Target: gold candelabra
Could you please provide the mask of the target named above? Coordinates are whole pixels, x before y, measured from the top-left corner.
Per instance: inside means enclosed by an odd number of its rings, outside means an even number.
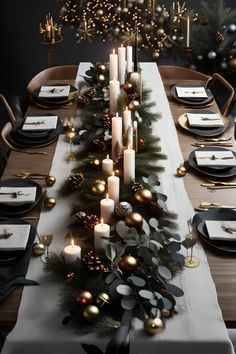
[[[41,22],[39,26],[40,43],[46,45],[48,45],[48,67],[52,67],[52,57],[53,45],[58,43],[62,41],[63,40],[62,31],[62,27],[56,23],[54,21],[50,13],[46,16],[46,21],[44,25]]]

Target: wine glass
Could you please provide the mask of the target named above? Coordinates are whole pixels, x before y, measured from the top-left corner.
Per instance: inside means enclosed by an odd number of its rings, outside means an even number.
[[[53,234],[45,234],[40,236],[39,237],[40,243],[44,245],[46,248],[46,253],[45,258],[47,259],[49,256],[49,247],[51,244],[53,238]]]
[[[192,230],[191,220],[188,220],[187,225],[188,223],[188,231],[189,231],[185,238],[185,242],[184,243],[187,250],[190,248],[190,256],[185,257],[185,266],[190,268],[194,268],[199,266],[200,262],[198,258],[193,255],[193,248],[197,241],[197,240],[196,236],[193,235]]]
[[[72,151],[72,143],[76,135],[75,129],[76,128],[72,127],[66,132],[66,137],[69,142],[69,147],[70,145],[68,159],[69,161],[73,161],[75,158],[75,156],[73,152]]]

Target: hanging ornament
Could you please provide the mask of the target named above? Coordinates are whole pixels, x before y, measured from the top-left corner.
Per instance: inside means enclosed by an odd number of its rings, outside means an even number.
[[[102,293],[98,294],[95,300],[96,305],[99,307],[101,307],[105,305],[105,304],[109,304],[110,298],[108,294],[106,293]]]
[[[84,175],[81,173],[76,173],[74,174],[69,176],[69,181],[71,190],[74,191],[80,188],[82,185],[85,179],[84,180]]]
[[[144,327],[147,332],[152,335],[156,334],[162,331],[164,327],[163,321],[159,318],[155,317],[157,318],[148,317],[150,318],[145,319],[144,323]]]
[[[96,253],[92,250],[83,256],[82,260],[83,264],[87,267],[89,271],[94,271],[107,272],[108,270],[108,268],[106,268],[99,256],[95,254]]]
[[[224,38],[223,33],[222,33],[218,31],[217,30],[215,37],[217,43],[220,43],[224,41]]]
[[[229,61],[229,66],[231,70],[235,71],[236,69],[236,57],[232,57]]]
[[[78,211],[74,216],[74,222],[82,227],[86,230],[93,230],[96,224],[98,224],[99,220],[97,216],[92,214],[93,215],[85,215],[87,214],[82,211]]]
[[[187,171],[185,167],[181,165],[182,166],[179,166],[176,170],[176,174],[180,177],[182,177],[186,175]]]
[[[217,55],[215,51],[211,50],[213,51],[208,52],[208,54],[207,55],[210,60],[214,60],[215,59]]]
[[[147,189],[143,188],[142,188],[138,190],[137,190],[134,195],[134,199],[137,204],[147,204],[151,202],[153,198],[151,191]]]
[[[123,271],[130,272],[134,271],[138,266],[138,261],[133,256],[129,255],[124,255],[119,262],[119,266]]]
[[[155,202],[153,202],[149,203],[146,207],[147,215],[148,213],[149,217],[153,217],[158,218],[164,216],[165,212],[165,211],[159,204]]]
[[[73,281],[75,277],[75,273],[73,271],[72,273],[68,273],[66,276],[66,280],[65,278],[67,284],[71,284]]]
[[[51,209],[55,207],[56,203],[56,202],[55,198],[50,197],[46,197],[44,200],[44,205],[47,209]]]
[[[96,158],[95,158],[91,160],[90,161],[90,165],[94,167],[99,167],[101,164],[100,160]]]
[[[132,93],[133,91],[133,87],[132,83],[128,82],[124,84],[122,88],[123,88],[124,91],[128,94]]]
[[[130,203],[123,201],[124,202],[120,202],[115,208],[115,211],[117,215],[118,216],[122,218],[123,218],[128,214],[132,212],[132,205]]]
[[[76,302],[80,305],[85,306],[92,303],[93,302],[93,298],[92,294],[88,291],[80,291],[76,296]]]
[[[97,306],[93,305],[90,305],[86,306],[83,312],[83,318],[87,321],[92,323],[95,322],[98,318],[100,314],[100,312]]]
[[[106,69],[106,66],[103,64],[98,64],[97,67],[97,71],[100,73],[105,73]]]
[[[34,255],[38,255],[39,256],[44,254],[46,250],[45,244],[44,246],[43,244],[39,242],[35,242],[32,247],[32,251]]]
[[[136,111],[137,110],[139,106],[139,102],[137,100],[134,100],[130,101],[128,105],[128,109],[132,111]]]
[[[45,177],[45,182],[47,185],[48,186],[53,186],[55,184],[56,180],[57,179],[53,176],[48,175],[48,176]]]
[[[236,24],[230,24],[228,28],[229,31],[233,33],[234,32],[236,32]]]
[[[99,196],[102,196],[104,193],[106,189],[106,182],[103,180],[97,180],[92,184],[91,189],[92,194]]]
[[[128,214],[127,214],[125,218],[125,224],[129,227],[133,227],[139,229],[142,227],[143,223],[143,219],[142,215],[136,212],[132,212]]]

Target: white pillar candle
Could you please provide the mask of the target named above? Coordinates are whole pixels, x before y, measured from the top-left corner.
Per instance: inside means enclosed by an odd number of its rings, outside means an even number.
[[[131,112],[128,108],[127,106],[126,108],[123,112],[123,124],[124,132],[127,132],[125,131],[129,128],[128,127],[132,126],[132,121]]]
[[[119,202],[119,195],[120,185],[120,181],[119,177],[115,176],[113,171],[113,173],[111,177],[110,175],[107,180],[108,182],[108,193],[110,198],[114,200],[116,206]]]
[[[127,48],[123,47],[123,44],[120,45],[122,46],[118,48],[118,80],[119,80],[121,85],[123,85],[125,83],[126,65],[126,49]]]
[[[186,46],[189,47],[190,45],[190,18],[191,17],[187,16],[187,22],[186,37]]]
[[[127,131],[127,145],[125,146],[129,146],[132,150],[133,149],[134,137],[134,133],[133,126],[130,126]]]
[[[109,56],[109,66],[110,80],[117,80],[118,78],[118,55],[116,54],[114,48],[112,52]]]
[[[132,46],[127,46],[126,49],[126,53],[127,69],[127,73],[131,73],[133,70],[133,50]]]
[[[81,247],[77,245],[74,244],[74,240],[72,238],[71,245],[66,246],[64,249],[64,259],[66,264],[73,264],[77,259],[81,259]]]
[[[119,81],[118,81],[114,79],[109,82],[109,89],[110,107],[110,113],[115,115],[118,110],[118,100],[120,93],[120,85]]]
[[[138,150],[138,126],[137,121],[134,121],[133,124],[133,138],[134,148],[137,153]]]
[[[124,184],[128,184],[135,180],[135,151],[129,147],[128,148],[124,150],[124,157],[123,166],[124,180]]]
[[[102,160],[102,170],[108,175],[112,175],[113,169],[113,160],[109,158],[109,155],[107,155],[107,158]]]
[[[140,84],[140,74],[137,72],[132,72],[130,76],[130,82],[135,85],[139,86]]]
[[[94,248],[97,249],[104,249],[107,244],[109,243],[110,231],[110,226],[107,224],[102,222],[104,221],[101,218],[101,223],[95,225],[94,230]]]
[[[114,200],[110,199],[107,194],[106,198],[101,200],[100,203],[100,215],[102,219],[103,219],[105,223],[110,224],[112,223],[112,221],[114,214],[114,204],[115,206]]]
[[[118,114],[117,112],[115,117],[112,117],[112,158],[115,159],[117,158],[117,154],[119,153],[119,149],[122,148],[122,118],[118,116]]]

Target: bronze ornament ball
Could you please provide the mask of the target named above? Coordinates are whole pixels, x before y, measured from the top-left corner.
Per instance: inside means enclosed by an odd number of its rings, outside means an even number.
[[[81,291],[77,294],[76,299],[76,300],[79,305],[83,305],[83,306],[91,304],[93,302],[93,298],[92,294],[88,291]]]
[[[171,313],[172,312],[168,309],[164,308],[161,310],[161,315],[165,318],[166,318],[170,317]]]
[[[176,172],[178,176],[182,177],[186,175],[187,171],[185,167],[183,166],[181,166],[177,168]]]
[[[157,31],[157,35],[160,36],[164,36],[165,34],[165,32],[163,28],[159,28]]]
[[[39,242],[35,242],[32,247],[32,253],[35,255],[39,256],[44,254],[46,250],[46,248],[43,244]]]
[[[55,198],[49,197],[44,200],[44,205],[47,209],[51,209],[55,207],[56,203],[56,202]]]
[[[48,176],[45,177],[45,181],[46,185],[50,187],[54,185],[56,181],[56,178],[53,176],[48,175]]]
[[[152,55],[153,57],[153,59],[157,59],[161,56],[160,55],[159,51],[154,51]]]
[[[97,306],[93,305],[89,305],[87,306],[86,306],[83,312],[83,316],[86,321],[91,322],[91,323],[96,321],[98,318],[100,314],[100,312]]]
[[[143,223],[143,219],[142,215],[136,212],[132,212],[128,214],[127,214],[125,218],[125,222],[126,226],[131,227],[137,228],[138,229],[142,227]]]
[[[133,89],[133,87],[132,83],[128,82],[123,85],[123,90],[127,93],[132,93]]]
[[[96,305],[100,307],[104,306],[105,304],[109,304],[110,298],[108,294],[106,293],[101,293],[99,294],[98,294],[95,300]]]
[[[105,81],[105,76],[103,74],[99,74],[97,78],[98,83],[103,84]]]
[[[236,70],[236,57],[234,57],[230,59],[229,62],[229,66],[232,70]]]
[[[133,100],[129,102],[128,107],[129,110],[133,111],[137,110],[137,109],[139,106],[139,101],[135,100]]]
[[[148,204],[152,201],[153,197],[151,191],[147,189],[143,188],[141,188],[135,192],[134,197],[135,202],[139,204]]]
[[[96,181],[92,184],[91,189],[92,194],[100,196],[105,192],[106,188],[105,183],[102,182],[104,181]]]
[[[105,73],[106,69],[106,68],[104,64],[99,64],[97,67],[97,71],[100,73]]]
[[[163,321],[159,318],[154,318],[150,317],[146,319],[145,319],[144,323],[144,327],[147,332],[152,335],[154,335],[161,332],[163,330],[164,326]]]
[[[124,255],[119,262],[119,266],[123,271],[130,272],[134,270],[138,267],[138,261],[133,256],[129,255]]]
[[[97,9],[96,12],[96,16],[100,17],[104,15],[102,14],[104,14],[103,9]]]

